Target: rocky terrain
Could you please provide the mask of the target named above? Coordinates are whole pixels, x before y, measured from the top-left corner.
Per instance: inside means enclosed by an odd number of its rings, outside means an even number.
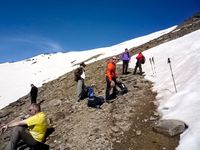
[[[121,66],[117,65],[118,73],[120,78],[127,86],[129,90],[127,94],[118,96],[112,103],[104,103],[101,107],[101,109],[88,108],[86,99],[78,103],[75,97],[76,93],[76,82],[73,81],[73,72],[70,72],[62,76],[57,79],[44,84],[39,90],[39,94],[38,101],[41,102],[42,110],[46,113],[49,120],[49,126],[54,128],[55,130],[47,139],[46,143],[50,145],[50,149],[55,150],[134,150],[174,150],[178,143],[180,136],[170,137],[154,132],[152,129],[153,124],[162,116],[156,112],[157,102],[155,98],[156,94],[151,91],[152,83],[144,79],[144,76],[134,75],[131,73],[127,75],[121,75]],[[173,31],[138,47],[132,48],[132,54],[137,53],[137,50],[145,50],[165,42],[182,36],[195,30],[200,29],[200,13],[187,20]],[[86,80],[86,85],[95,84],[95,92],[97,96],[104,96],[105,90],[105,74],[106,60],[101,60],[87,65],[86,70],[87,79]],[[26,109],[30,103],[30,98],[28,94],[8,106],[0,110],[0,125],[8,122],[18,116],[26,113]],[[9,139],[9,131],[0,136],[0,150],[4,150],[5,145]]]

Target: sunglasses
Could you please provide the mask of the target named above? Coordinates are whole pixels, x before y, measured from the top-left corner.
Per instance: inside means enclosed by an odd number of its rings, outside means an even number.
[[[29,112],[33,111],[35,109],[29,109]]]

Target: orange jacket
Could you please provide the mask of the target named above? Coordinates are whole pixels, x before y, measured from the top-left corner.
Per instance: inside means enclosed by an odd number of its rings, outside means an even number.
[[[106,73],[106,78],[107,76],[109,80],[112,81],[112,79],[117,77],[116,70],[116,63],[112,62],[108,62],[107,64]]]

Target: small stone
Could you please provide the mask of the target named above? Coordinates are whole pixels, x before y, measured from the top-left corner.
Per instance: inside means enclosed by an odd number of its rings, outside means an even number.
[[[149,120],[152,121],[157,120],[157,118],[156,118],[152,116],[151,116]]]
[[[119,132],[119,127],[115,126],[111,126],[111,130],[115,132],[115,133],[118,132]]]
[[[136,135],[138,136],[141,135],[141,130],[137,130],[139,131],[136,131]]]

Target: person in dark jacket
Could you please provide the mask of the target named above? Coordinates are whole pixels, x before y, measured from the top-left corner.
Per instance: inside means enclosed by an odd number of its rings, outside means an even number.
[[[137,57],[136,58],[137,60],[135,68],[133,74],[135,75],[137,71],[137,68],[139,68],[140,73],[138,74],[142,75],[142,61],[144,58],[143,54],[141,53],[143,52],[139,52]]]
[[[36,103],[36,101],[38,93],[38,88],[33,84],[31,84],[31,89],[30,93],[31,99],[31,104],[34,103]]]
[[[131,58],[130,53],[126,47],[125,52],[123,52],[121,56],[121,60],[123,61],[122,72],[122,74],[127,74],[128,72],[128,68],[129,62]]]
[[[85,81],[85,72],[84,67],[85,69],[86,65],[85,63],[81,63],[79,69],[78,67],[75,71],[75,73],[77,84],[77,101],[79,101],[85,98],[84,95],[85,83],[84,79]]]

